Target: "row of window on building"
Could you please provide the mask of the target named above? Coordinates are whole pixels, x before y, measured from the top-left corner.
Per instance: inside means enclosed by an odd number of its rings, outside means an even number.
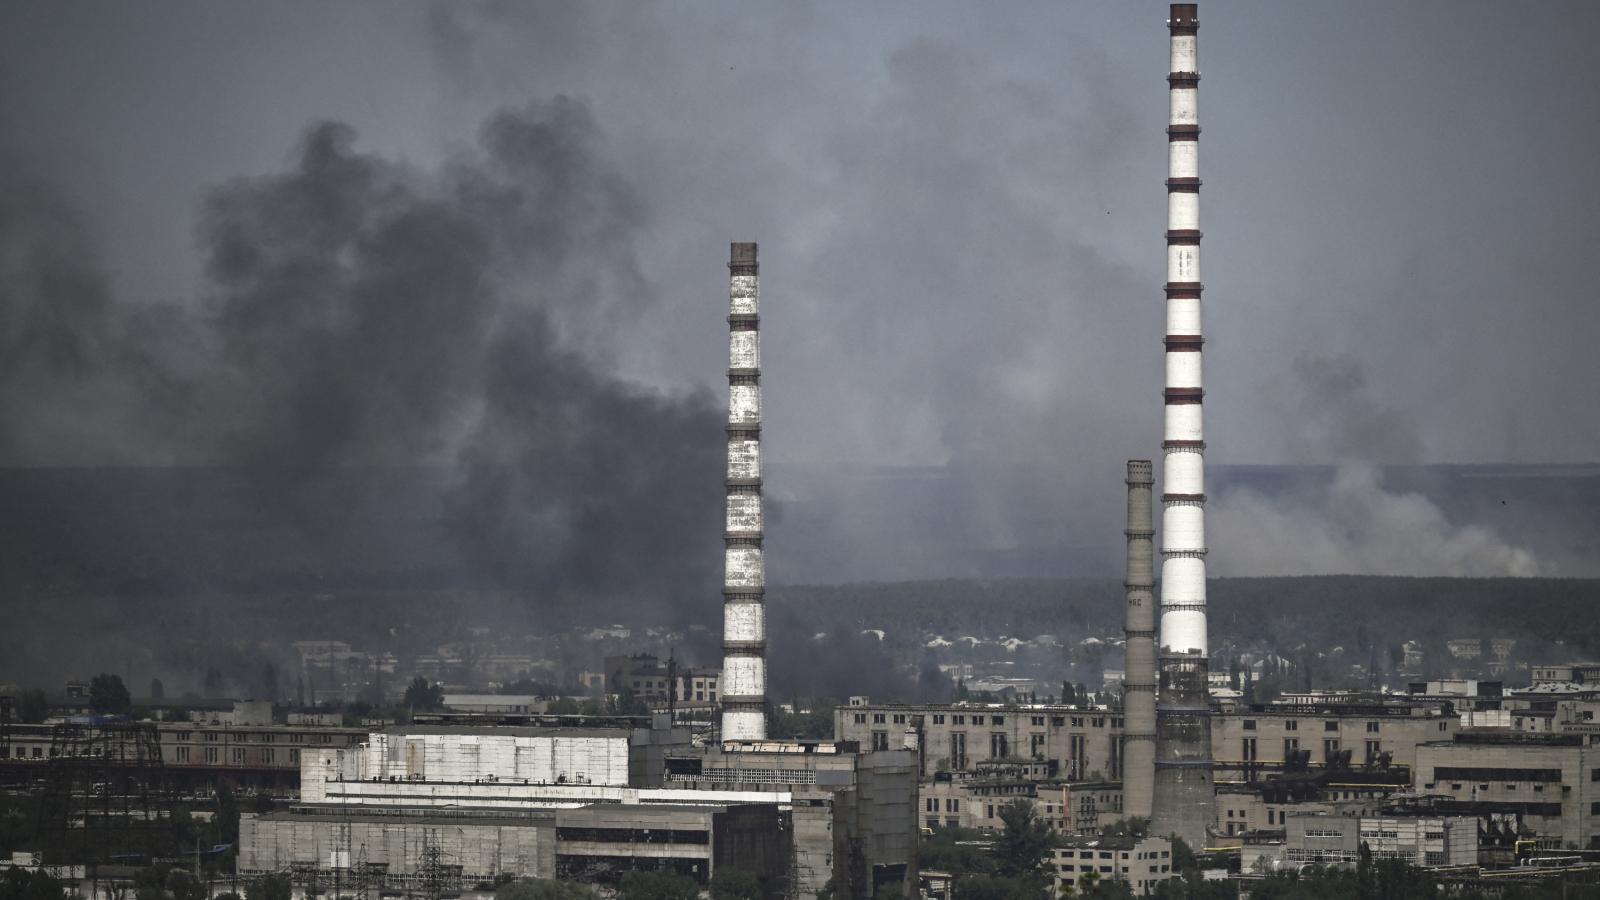
[[[1045,727],[1047,718],[1051,727],[1083,727],[1105,728],[1108,720],[1107,716],[1030,716],[1030,725],[1037,727]],[[1006,724],[1006,715],[952,714],[948,716],[950,725],[981,725],[1002,726]],[[907,724],[909,713],[870,713],[856,712],[853,719],[856,724],[866,724],[870,715],[872,724]],[[947,714],[931,714],[932,725],[946,725]],[[1119,717],[1109,717],[1112,727],[1122,727],[1124,721]]]
[[[1241,761],[1252,762],[1259,760],[1257,737],[1243,738],[1241,744],[1242,752]],[[1374,762],[1381,753],[1381,742],[1377,740],[1367,740],[1364,747],[1365,761],[1369,763]],[[1325,762],[1341,750],[1341,741],[1336,738],[1323,739],[1323,752]],[[1283,743],[1284,758],[1287,759],[1290,754],[1300,749],[1300,742],[1298,738],[1284,738]]]
[[[1340,720],[1324,720],[1324,730],[1328,732],[1336,732],[1340,730]],[[1379,733],[1381,722],[1369,719],[1365,724],[1365,730],[1369,733]],[[1284,720],[1283,725],[1283,731],[1299,731],[1299,720]],[[1242,724],[1243,730],[1257,730],[1257,719],[1243,719]]]

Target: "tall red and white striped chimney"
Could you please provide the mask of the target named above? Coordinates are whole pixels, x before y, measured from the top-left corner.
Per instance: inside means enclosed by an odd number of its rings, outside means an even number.
[[[1170,7],[1169,150],[1166,300],[1163,472],[1161,554],[1160,681],[1157,710],[1156,775],[1152,814],[1153,833],[1178,835],[1194,847],[1205,846],[1206,829],[1214,824],[1208,673],[1203,407],[1198,142],[1198,109],[1197,4],[1177,2]]]
[[[759,280],[756,242],[735,242],[730,247],[730,288],[729,403],[726,490],[724,608],[724,663],[721,684],[721,735],[723,740],[763,740],[766,736],[766,649],[764,607],[763,513],[760,447],[761,417],[759,303]]]

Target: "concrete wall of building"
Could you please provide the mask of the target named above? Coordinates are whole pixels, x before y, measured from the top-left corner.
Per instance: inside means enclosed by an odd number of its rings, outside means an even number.
[[[1077,834],[1095,834],[1101,829],[1133,814],[1124,810],[1124,792],[1122,784],[1089,782],[1085,783],[1072,783],[1061,786],[1062,805],[1068,818],[1067,831]]]
[[[316,749],[355,746],[368,735],[364,730],[308,725],[235,725],[165,722],[156,726],[164,766],[181,777],[204,779],[217,775],[260,784],[276,784],[292,792],[294,775],[302,768],[302,755]],[[52,725],[12,725],[9,757],[1,762],[13,764],[44,764],[50,757]]]
[[[324,871],[330,880],[337,870],[346,880],[361,863],[386,866],[390,876],[416,875],[427,845],[437,846],[444,863],[462,866],[463,880],[470,884],[507,874],[523,877],[554,877],[554,819],[435,820],[421,817],[393,818],[377,821],[354,814],[346,817],[247,813],[240,816],[239,871],[245,875],[282,872],[299,866]]]
[[[1268,802],[1256,788],[1240,785],[1221,785],[1216,794],[1217,819],[1216,833],[1225,836],[1239,836],[1269,832],[1285,832],[1289,818],[1294,815],[1328,814],[1352,816],[1375,812],[1383,805],[1385,796],[1393,792],[1371,791],[1365,799],[1342,797],[1294,802]],[[1343,795],[1354,792],[1341,789],[1333,792]]]
[[[1474,866],[1478,861],[1478,833],[1476,820],[1470,817],[1450,816],[1398,816],[1370,815],[1354,816],[1323,813],[1294,813],[1289,816],[1286,828],[1283,858],[1290,867],[1312,863],[1353,865],[1359,860],[1362,844],[1366,846],[1373,859],[1397,859],[1421,867]]]
[[[1392,754],[1393,765],[1415,766],[1417,746],[1430,741],[1450,740],[1460,729],[1459,719],[1444,715],[1436,706],[1386,706],[1382,707],[1295,706],[1238,708],[1224,710],[1212,716],[1212,751],[1220,769],[1240,770],[1244,763],[1253,762],[1265,769],[1281,768],[1289,741],[1294,741],[1299,750],[1309,750],[1311,763],[1326,764],[1330,740],[1337,742],[1337,750],[1350,750],[1353,766],[1365,763],[1369,749]],[[1239,778],[1223,772],[1218,775],[1219,781]],[[1252,739],[1254,752],[1253,761],[1250,755]]]
[[[1359,858],[1359,818],[1333,815],[1311,814],[1290,814],[1285,830],[1285,859],[1290,866],[1309,864],[1355,864]]]
[[[1503,740],[1474,736],[1475,740],[1421,745],[1414,778],[1420,792],[1446,800],[1451,811],[1474,814],[1494,813],[1520,816],[1522,824],[1544,837],[1559,840],[1563,847],[1588,848],[1600,832],[1600,781],[1595,780],[1600,758],[1593,747],[1582,745],[1580,736],[1520,736],[1507,732]]]
[[[855,829],[863,838],[870,870],[874,871],[874,886],[877,891],[897,883],[900,896],[910,896],[917,888],[918,821],[916,805],[918,782],[917,757],[913,751],[892,750],[862,754],[858,758],[856,795],[853,813],[856,820]]]
[[[850,880],[852,859],[860,858],[861,871],[884,878],[893,873],[902,895],[909,896],[916,886],[916,854],[919,824],[917,758],[914,750],[898,750],[859,753],[838,744],[806,744],[776,741],[759,741],[704,749],[698,756],[698,774],[674,775],[667,782],[675,788],[687,788],[705,796],[747,796],[752,788],[784,789],[792,799],[795,863],[801,897],[814,897],[830,878],[843,885]]]
[[[1018,781],[998,781],[986,779],[964,779],[952,781],[923,781],[919,795],[919,821],[923,827],[932,828],[956,826],[987,831],[1004,830],[1002,811],[1006,804],[1018,800],[1033,802],[1036,815],[1058,833],[1066,834],[1074,832],[1070,798],[1059,784]]]
[[[380,779],[403,779],[420,778],[432,781],[516,780],[537,783],[570,782],[607,785],[629,784],[627,733],[593,735],[486,733],[479,729],[471,733],[373,733],[363,751],[365,776]]]
[[[637,865],[643,868],[666,867],[704,883],[711,877],[714,852],[713,823],[718,808],[709,806],[654,807],[600,805],[558,811],[556,821],[556,873],[559,878],[581,878],[596,866],[626,858],[622,865]]]
[[[1054,894],[1060,897],[1066,889],[1079,889],[1088,875],[1094,875],[1094,881],[1127,883],[1134,896],[1146,896],[1155,892],[1160,884],[1175,876],[1171,858],[1171,842],[1164,838],[1145,838],[1136,841],[1132,839],[1075,839],[1053,848],[1047,861],[1054,881]]]
[[[1057,762],[1055,777],[1070,780],[1106,780],[1120,777],[1123,719],[1120,713],[1109,709],[1085,710],[1050,703],[1021,706],[975,704],[888,705],[872,704],[835,709],[835,739],[859,742],[863,748],[918,746],[920,773],[926,778],[942,771],[972,771],[980,763],[1004,759],[1036,759]]]
[[[1359,840],[1368,847],[1374,859],[1399,859],[1416,866],[1431,867],[1477,864],[1477,825],[1475,819],[1464,817],[1361,817],[1359,827]]]

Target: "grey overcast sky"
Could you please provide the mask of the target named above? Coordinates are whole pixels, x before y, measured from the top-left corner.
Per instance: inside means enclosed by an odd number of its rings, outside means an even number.
[[[789,464],[1028,464],[1095,479],[1159,448],[1166,97],[1166,4],[1051,2],[58,3],[13,1],[0,6],[0,183],[48,192],[51,222],[71,220],[84,263],[104,277],[105,309],[202,309],[230,290],[201,202],[304,167],[303,140],[315,122],[339,121],[354,131],[343,151],[383,162],[397,179],[443,177],[485,150],[484,123],[502,109],[542,122],[560,107],[587,115],[583,143],[611,200],[581,240],[596,242],[555,267],[618,265],[621,275],[544,302],[562,352],[669,394],[723,390],[727,242],[761,242],[768,455]],[[1596,248],[1600,243],[1600,82],[1594,70],[1600,3],[1201,2],[1201,154],[1209,459],[1225,463],[1591,462],[1600,436]],[[33,371],[5,402],[6,463],[163,461],[190,458],[88,401],[63,413],[55,375]],[[546,288],[538,268],[501,281],[512,295]],[[461,451],[462,441],[418,440],[418,456]],[[22,332],[12,254],[11,337]],[[405,459],[387,449],[334,459]]]

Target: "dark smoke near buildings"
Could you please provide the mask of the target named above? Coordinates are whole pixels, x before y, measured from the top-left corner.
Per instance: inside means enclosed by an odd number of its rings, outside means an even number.
[[[718,410],[709,395],[668,395],[608,376],[606,330],[652,302],[652,288],[636,263],[633,241],[649,212],[602,152],[602,138],[583,103],[561,97],[490,117],[473,147],[433,171],[362,152],[352,129],[331,121],[308,128],[287,171],[239,179],[212,189],[201,201],[197,240],[206,271],[196,296],[161,304],[131,303],[112,295],[85,228],[53,191],[9,168],[0,179],[0,467],[179,466],[210,480],[206,497],[233,496],[264,551],[288,540],[327,567],[331,543],[394,573],[452,566],[479,586],[517,587],[568,598],[624,591],[655,601],[690,596],[715,583],[722,447]],[[117,504],[85,501],[77,510],[53,507],[25,527],[13,519],[4,538],[14,554],[6,576],[14,588],[46,588],[49,566],[61,556],[115,555],[154,523],[115,520]],[[28,478],[68,478],[57,470],[7,474],[12,500],[26,505]],[[145,588],[176,587],[194,571],[139,571]],[[388,541],[383,530],[410,518],[429,522],[406,541]],[[183,507],[182,481],[161,481],[159,506]]]

